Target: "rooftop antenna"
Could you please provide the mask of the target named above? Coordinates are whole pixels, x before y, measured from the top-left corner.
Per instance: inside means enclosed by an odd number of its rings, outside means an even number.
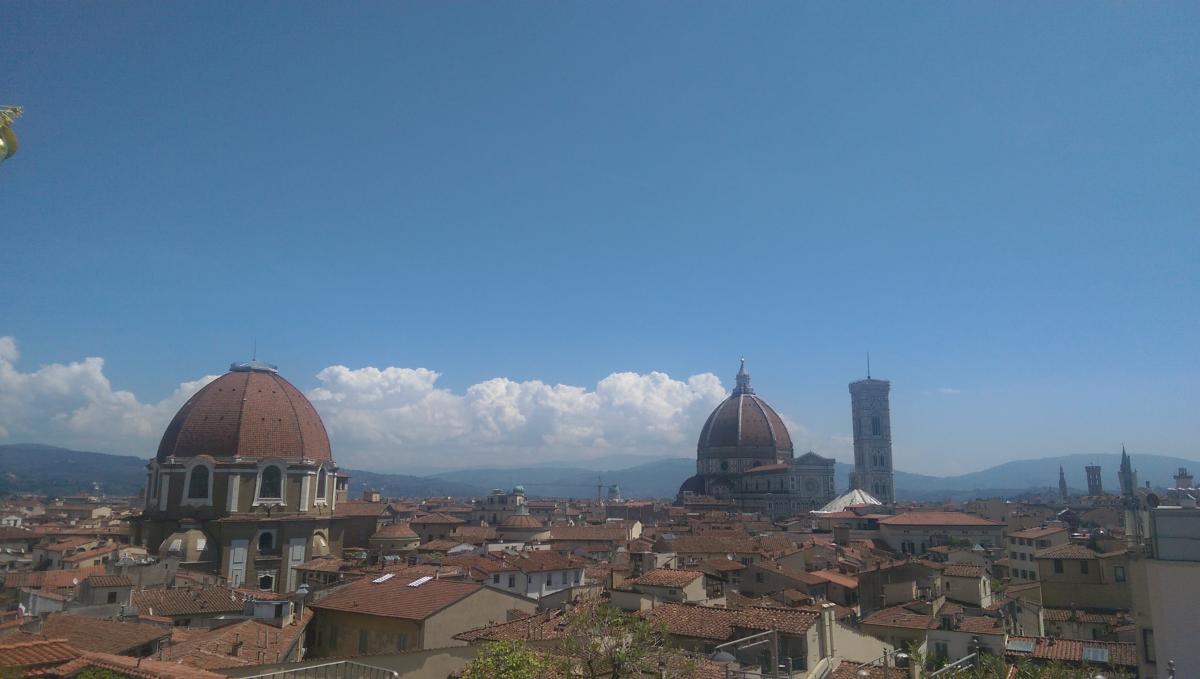
[[[870,355],[868,350],[867,355],[867,378],[869,379],[871,378],[870,363]]]
[[[257,341],[256,336],[253,340],[252,361],[256,361],[257,349]]]

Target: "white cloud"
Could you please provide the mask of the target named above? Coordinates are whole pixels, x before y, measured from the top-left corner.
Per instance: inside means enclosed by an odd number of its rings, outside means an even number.
[[[612,373],[590,389],[576,386],[495,378],[472,385],[460,394],[435,386],[440,374],[426,369],[389,368],[383,369],[334,366],[317,373],[321,385],[308,392],[330,432],[339,459],[345,465],[394,470],[409,462],[428,466],[469,466],[589,458],[612,452],[688,454],[706,415],[727,393],[713,374],[695,375],[682,382],[662,373]]]
[[[581,460],[616,454],[692,456],[699,431],[710,411],[729,393],[716,376],[707,372],[679,380],[658,371],[646,373],[616,372],[587,387],[494,377],[456,392],[438,385],[441,373],[424,368],[356,368],[334,365],[317,372],[317,385],[307,392],[330,433],[335,456],[343,466],[384,471],[535,463],[550,460]],[[105,375],[103,358],[91,357],[75,362],[48,364],[28,373],[18,369],[19,353],[13,337],[0,337],[0,441],[37,442],[110,452],[151,456],[170,418],[187,399],[216,376],[180,383],[171,395],[155,403],[142,403],[132,392],[114,389]],[[798,453],[812,448],[825,455],[840,454],[847,445],[836,437],[813,434],[800,423],[786,419]]]
[[[17,442],[42,442],[103,451],[147,455],[156,449],[158,440],[170,419],[187,398],[216,376],[183,383],[168,397],[156,403],[140,403],[132,392],[113,389],[104,372],[104,359],[90,356],[78,362],[45,365],[32,372],[22,372],[16,367],[20,356],[14,337],[0,337],[0,439]]]
[[[961,389],[950,387],[939,387],[936,392],[942,395],[957,395],[961,393]]]

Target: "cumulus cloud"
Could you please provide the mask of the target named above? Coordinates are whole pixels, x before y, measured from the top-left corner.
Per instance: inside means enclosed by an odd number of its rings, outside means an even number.
[[[705,416],[727,394],[716,375],[700,374],[681,381],[659,372],[644,374],[621,372],[607,376],[590,389],[577,386],[495,378],[471,385],[461,394],[436,385],[441,374],[426,369],[331,366],[316,374],[321,385],[307,392],[329,429],[339,457],[348,464],[389,470],[418,460],[427,465],[456,466],[523,463],[596,457],[611,452],[634,454],[667,453],[688,454]]]
[[[145,455],[155,449],[165,427],[178,408],[194,393],[216,376],[208,376],[180,384],[170,396],[156,403],[141,403],[132,392],[114,389],[104,373],[104,359],[97,357],[88,357],[76,362],[47,364],[31,372],[21,372],[17,366],[20,355],[14,337],[0,337],[0,440],[42,442],[102,451]]]
[[[439,385],[440,373],[426,368],[332,366],[317,372],[315,386],[305,392],[323,418],[340,465],[383,471],[496,465],[503,466],[551,461],[592,459],[609,455],[693,455],[697,435],[710,411],[729,394],[717,376],[707,372],[679,380],[661,372],[615,372],[588,387],[495,377],[456,391]],[[0,337],[0,441],[45,443],[108,452],[151,456],[170,418],[187,399],[216,376],[210,375],[179,384],[167,398],[151,403],[139,401],[132,392],[114,389],[104,371],[104,359],[92,356],[75,362],[47,364],[29,372],[20,371],[17,344],[12,337]],[[849,446],[838,437],[819,435],[785,416],[798,453],[811,448],[824,455],[842,455]]]

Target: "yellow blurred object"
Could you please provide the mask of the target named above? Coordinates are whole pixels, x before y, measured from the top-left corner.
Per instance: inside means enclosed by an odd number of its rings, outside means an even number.
[[[10,125],[0,126],[0,161],[6,160],[15,154],[18,148],[18,144],[16,136]]]
[[[0,107],[0,162],[12,157],[18,151],[18,143],[16,135],[11,125],[13,121],[20,117],[23,112],[22,107]]]

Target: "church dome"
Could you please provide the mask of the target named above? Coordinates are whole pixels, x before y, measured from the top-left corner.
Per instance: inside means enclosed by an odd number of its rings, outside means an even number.
[[[746,372],[744,358],[732,394],[714,409],[702,428],[697,447],[700,457],[719,458],[762,458],[774,461],[792,456],[793,447],[788,430],[779,415],[763,400],[756,395],[750,385],[750,375]]]
[[[233,457],[302,459],[328,461],[332,459],[328,436],[320,417],[308,399],[271,366],[256,362],[233,364],[230,371],[202,388],[183,405],[165,431],[157,453],[157,460],[163,461],[170,457],[187,458],[205,455],[220,459]]]

